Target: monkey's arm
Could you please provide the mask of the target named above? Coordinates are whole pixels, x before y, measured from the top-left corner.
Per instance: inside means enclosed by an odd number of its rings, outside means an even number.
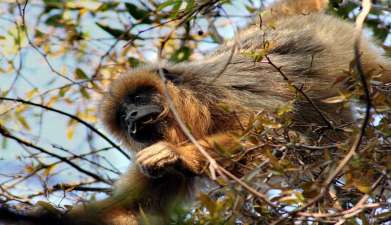
[[[147,171],[152,171],[162,169],[171,166],[179,164],[195,174],[201,174],[207,163],[208,163],[206,159],[193,143],[176,146],[167,142],[159,142],[140,151],[136,157],[136,161],[141,167],[143,169]],[[203,146],[212,157],[219,161],[223,160],[218,153],[217,148],[221,147],[227,150],[234,152],[240,148],[238,140],[235,136],[229,133],[222,133],[216,134],[198,140],[198,143]]]

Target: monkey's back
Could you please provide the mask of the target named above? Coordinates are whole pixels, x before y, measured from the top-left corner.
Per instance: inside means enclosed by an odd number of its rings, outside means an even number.
[[[314,13],[307,15],[297,15],[266,21],[261,25],[254,25],[240,32],[236,38],[227,42],[214,52],[203,59],[195,62],[172,65],[177,72],[194,78],[198,83],[190,82],[188,88],[203,95],[213,92],[223,92],[229,96],[225,101],[229,104],[236,102],[244,107],[253,110],[273,110],[290,101],[298,94],[289,87],[289,82],[301,88],[313,101],[318,107],[331,117],[336,123],[351,122],[350,109],[344,109],[340,114],[336,115],[336,111],[342,104],[327,104],[323,102],[324,99],[338,95],[348,84],[341,82],[335,85],[337,79],[347,76],[347,71],[351,70],[354,57],[354,25],[350,23],[322,13]],[[381,82],[391,82],[391,62],[382,56],[382,51],[370,42],[368,38],[363,38],[361,45],[363,67],[368,75],[375,74]],[[300,121],[323,124],[318,112],[301,96],[295,103],[294,111]],[[289,81],[284,80],[284,75]],[[199,85],[200,82],[207,85]]]

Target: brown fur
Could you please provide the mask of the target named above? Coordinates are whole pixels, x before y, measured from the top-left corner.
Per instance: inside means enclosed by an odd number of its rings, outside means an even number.
[[[335,110],[343,106],[323,103],[322,100],[337,95],[343,85],[332,85],[337,78],[344,75],[354,57],[353,50],[353,38],[354,28],[351,24],[319,12],[323,11],[329,1],[321,0],[295,1],[286,0],[273,5],[265,15],[262,27],[252,26],[239,34],[238,49],[234,54],[227,67],[225,66],[235,41],[228,42],[212,54],[196,62],[160,65],[183,80],[179,85],[167,82],[167,87],[176,109],[197,140],[216,158],[215,143],[230,149],[241,150],[236,148],[238,141],[232,133],[240,129],[240,123],[246,123],[250,114],[262,110],[274,110],[292,100],[296,94],[273,66],[265,60],[257,61],[241,53],[256,52],[265,47],[265,43],[269,43],[268,56],[295,85],[302,87],[305,92],[336,126],[353,121],[349,109],[343,108],[340,114],[336,115]],[[89,208],[110,208],[101,219],[107,224],[129,225],[136,224],[135,218],[139,216],[140,208],[149,215],[162,216],[156,224],[163,223],[165,213],[174,200],[187,198],[193,189],[192,185],[194,176],[203,174],[206,161],[196,148],[186,138],[168,108],[163,92],[163,84],[157,72],[158,66],[147,66],[128,73],[113,81],[111,86],[101,105],[101,118],[109,131],[131,150],[137,152],[136,163],[144,169],[168,171],[162,178],[150,178],[134,166],[121,180],[117,192],[114,197]],[[118,125],[115,118],[118,107],[126,95],[133,92],[136,88],[145,86],[152,87],[161,95],[156,101],[164,105],[165,109],[158,119],[165,120],[163,129],[164,137],[160,142],[147,146],[133,142]],[[361,47],[363,64],[367,74],[377,75],[374,79],[387,83],[391,81],[391,62],[380,55],[381,51],[371,44],[369,40],[363,39]],[[297,129],[310,135],[312,130],[298,127],[310,123],[315,126],[325,125],[319,115],[304,98],[295,102],[294,119]]]

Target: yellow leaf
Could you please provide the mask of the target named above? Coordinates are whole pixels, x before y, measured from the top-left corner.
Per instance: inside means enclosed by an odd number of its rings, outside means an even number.
[[[321,101],[325,103],[332,104],[341,103],[347,101],[349,96],[344,95],[340,94],[342,95],[331,97],[323,100]]]
[[[79,117],[84,120],[88,122],[95,123],[97,120],[96,116],[94,115],[83,112],[81,112],[78,114],[78,118]]]
[[[44,176],[46,177],[50,175],[56,166],[56,164],[53,164],[51,165],[44,170]]]
[[[25,105],[18,105],[16,109],[15,108],[15,113],[18,114],[19,114],[27,110],[29,108]]]
[[[354,179],[353,185],[361,192],[364,193],[370,193],[371,189],[371,184],[367,181],[363,179]]]
[[[50,107],[58,100],[58,96],[52,96],[49,100],[46,105],[49,107]]]
[[[55,208],[54,206],[47,202],[42,201],[38,201],[37,204],[50,213],[53,214],[57,215],[58,213],[58,215],[61,214],[61,211]]]
[[[75,130],[75,126],[68,126],[67,128],[66,135],[67,139],[71,140],[73,138]]]
[[[280,116],[281,116],[287,113],[292,111],[293,108],[292,103],[293,102],[289,102],[281,106],[277,109],[277,115]]]
[[[22,126],[24,128],[28,130],[29,130],[31,129],[25,118],[20,114],[17,114],[17,119]]]
[[[35,168],[31,165],[27,165],[25,168],[25,170],[27,173],[31,173],[34,172]]]
[[[37,88],[33,88],[33,89],[26,93],[26,97],[27,99],[31,99],[34,95],[38,93],[38,89]]]

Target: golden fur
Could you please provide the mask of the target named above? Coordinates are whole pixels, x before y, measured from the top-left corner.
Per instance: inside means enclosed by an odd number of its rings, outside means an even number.
[[[238,34],[239,44],[232,39],[202,61],[182,63],[145,66],[123,75],[114,81],[101,103],[101,118],[108,131],[131,150],[136,152],[136,165],[121,179],[116,192],[112,198],[86,208],[99,209],[104,211],[100,223],[122,225],[135,225],[141,207],[146,214],[157,216],[156,224],[164,223],[164,216],[173,202],[188,198],[193,189],[193,181],[195,176],[203,174],[206,161],[193,144],[189,143],[167,106],[163,91],[163,84],[157,72],[159,66],[180,77],[182,82],[178,84],[168,82],[167,87],[176,109],[194,136],[215,157],[219,157],[214,148],[216,144],[238,151],[238,141],[234,133],[240,129],[241,123],[246,123],[250,114],[262,110],[274,110],[295,98],[296,93],[290,89],[288,84],[274,66],[267,62],[265,58],[259,61],[249,56],[267,48],[268,58],[296,85],[302,88],[305,92],[336,126],[352,122],[350,110],[340,104],[326,104],[322,100],[337,95],[344,87],[344,83],[332,85],[337,78],[344,75],[354,57],[353,50],[353,38],[354,28],[352,24],[322,13],[328,2],[324,0],[312,0],[304,1],[286,0],[277,3],[263,13],[262,26],[254,25]],[[162,140],[152,145],[147,146],[134,142],[118,125],[116,118],[116,111],[126,95],[135,91],[139,87],[151,87],[161,96],[153,100],[165,107],[158,120],[164,120]],[[366,71],[372,78],[385,83],[391,82],[391,63],[381,55],[381,51],[365,38],[361,46],[363,65]],[[318,112],[301,96],[295,103],[294,118],[296,129],[311,136],[311,127],[325,125]],[[153,178],[142,172],[139,168],[150,170],[167,170],[163,177]],[[230,53],[234,45],[238,45],[238,49],[230,60]],[[76,211],[73,215],[80,215],[80,211]],[[334,140],[331,134],[329,141]],[[340,113],[336,114],[338,108]]]

